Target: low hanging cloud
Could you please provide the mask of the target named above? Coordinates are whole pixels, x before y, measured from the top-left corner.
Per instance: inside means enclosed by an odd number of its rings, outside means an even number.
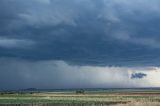
[[[98,66],[84,66],[70,65],[67,63],[63,61],[29,61],[18,59],[11,59],[1,58],[0,61],[0,82],[1,84],[0,89],[18,89],[23,88],[23,89],[32,87],[41,89],[64,88],[102,88],[119,87],[117,88],[124,87],[155,87],[160,85],[159,80],[160,70],[159,68],[145,67],[140,68],[126,67],[110,67],[106,66],[102,67]],[[144,72],[148,75],[142,79],[135,80],[130,77],[135,73],[144,73]]]
[[[144,73],[134,73],[131,75],[131,79],[142,79],[148,75]]]

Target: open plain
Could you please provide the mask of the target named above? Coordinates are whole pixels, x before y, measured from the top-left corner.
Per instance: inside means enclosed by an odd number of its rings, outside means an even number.
[[[34,91],[12,92],[1,92],[0,99],[0,106],[160,106],[160,90],[158,89],[106,89],[100,89],[88,90],[88,89],[84,91],[86,92],[81,93],[77,93],[76,90],[72,90],[46,91]]]

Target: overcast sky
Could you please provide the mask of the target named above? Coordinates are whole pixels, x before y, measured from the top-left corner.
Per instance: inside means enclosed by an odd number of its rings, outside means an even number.
[[[0,89],[11,89],[36,88],[44,89],[65,88],[90,88],[135,87],[160,87],[160,30],[160,0],[0,0]]]

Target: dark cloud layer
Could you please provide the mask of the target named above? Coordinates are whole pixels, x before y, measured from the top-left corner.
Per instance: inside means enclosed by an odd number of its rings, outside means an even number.
[[[159,9],[160,2],[157,0],[150,1],[148,0],[136,0],[134,1],[120,0],[71,0],[67,1],[63,0],[28,0],[30,1],[22,0],[0,0],[0,5],[0,57],[16,57],[25,59],[40,60],[49,60],[47,59],[56,60],[62,60],[70,62],[70,63],[86,65],[86,64],[95,65],[116,65],[131,66],[135,65],[142,66],[146,65],[155,66],[159,66],[160,55],[160,42],[159,44],[160,36],[159,27],[160,19],[160,14]],[[20,39],[21,43],[15,41],[19,41]],[[3,40],[6,39],[7,43]],[[23,45],[24,43],[27,45]]]

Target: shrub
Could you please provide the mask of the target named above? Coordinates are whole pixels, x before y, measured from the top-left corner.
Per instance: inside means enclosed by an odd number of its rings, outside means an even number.
[[[76,94],[84,94],[85,92],[82,88],[81,90],[78,90],[77,89]]]

